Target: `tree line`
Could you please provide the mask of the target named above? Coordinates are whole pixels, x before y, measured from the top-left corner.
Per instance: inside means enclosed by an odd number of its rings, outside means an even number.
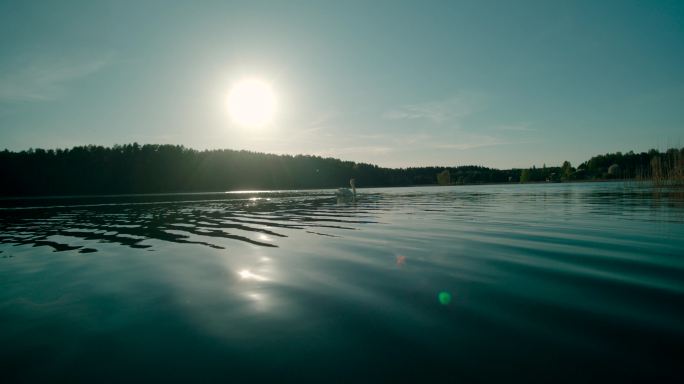
[[[17,152],[6,150],[0,152],[0,196],[107,194],[224,191],[228,190],[333,188],[347,185],[350,178],[356,178],[358,185],[365,187],[381,187],[444,184],[463,184],[582,180],[590,179],[647,177],[654,172],[653,159],[665,168],[681,163],[684,148],[660,152],[656,150],[638,154],[632,152],[598,155],[574,169],[567,161],[560,167],[501,170],[479,166],[386,168],[375,165],[309,155],[278,155],[236,150],[196,150],[177,145],[132,144],[109,147],[91,145],[74,147],[69,149],[32,149]]]
[[[625,153],[619,152],[594,156],[575,168],[567,160],[559,167],[548,167],[523,169],[520,173],[520,182],[532,182],[547,181],[558,182],[563,181],[586,180],[633,179],[652,180],[656,182],[684,182],[684,148],[672,148],[663,152],[653,149],[646,152],[637,153],[630,151]]]

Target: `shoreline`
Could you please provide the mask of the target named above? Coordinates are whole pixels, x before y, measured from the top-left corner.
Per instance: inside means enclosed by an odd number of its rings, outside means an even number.
[[[272,193],[272,194],[301,192],[310,191],[324,191],[337,189],[337,187],[331,187],[327,188],[309,188],[287,189],[254,189],[219,191],[187,192],[162,192],[140,193],[121,194],[55,195],[37,195],[15,196],[0,196],[0,202],[20,201],[25,200],[29,201],[46,200],[89,199],[106,198],[124,198],[147,197],[159,197],[217,195],[263,194]],[[358,187],[357,189],[404,188],[458,187],[465,186],[518,185],[568,184],[591,183],[630,182],[642,182],[636,179],[601,179],[599,180],[577,180],[558,182],[553,182],[539,181],[522,183],[518,182],[468,183],[470,184],[453,184],[445,185],[433,184],[390,186],[380,186]],[[648,180],[645,182],[652,182]]]

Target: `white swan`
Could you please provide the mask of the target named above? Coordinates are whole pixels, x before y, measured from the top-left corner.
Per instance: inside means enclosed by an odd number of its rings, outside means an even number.
[[[347,188],[340,188],[336,191],[335,195],[337,198],[338,202],[355,202],[356,198],[355,178],[351,178],[350,181],[351,190]]]

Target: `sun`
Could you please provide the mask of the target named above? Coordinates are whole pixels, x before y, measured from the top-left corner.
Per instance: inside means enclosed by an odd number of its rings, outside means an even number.
[[[228,109],[232,120],[237,124],[248,127],[261,127],[266,125],[271,122],[276,111],[276,98],[272,89],[268,83],[258,79],[243,79],[235,84],[231,89],[228,96]]]

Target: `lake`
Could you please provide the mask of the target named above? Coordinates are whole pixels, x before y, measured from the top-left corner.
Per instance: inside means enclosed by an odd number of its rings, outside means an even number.
[[[472,381],[618,381],[681,382],[684,368],[684,191],[619,182],[361,189],[356,203],[336,203],[332,190],[86,197],[0,200],[0,362],[4,382],[201,381],[242,382],[267,381],[361,382],[374,381],[434,382]]]

